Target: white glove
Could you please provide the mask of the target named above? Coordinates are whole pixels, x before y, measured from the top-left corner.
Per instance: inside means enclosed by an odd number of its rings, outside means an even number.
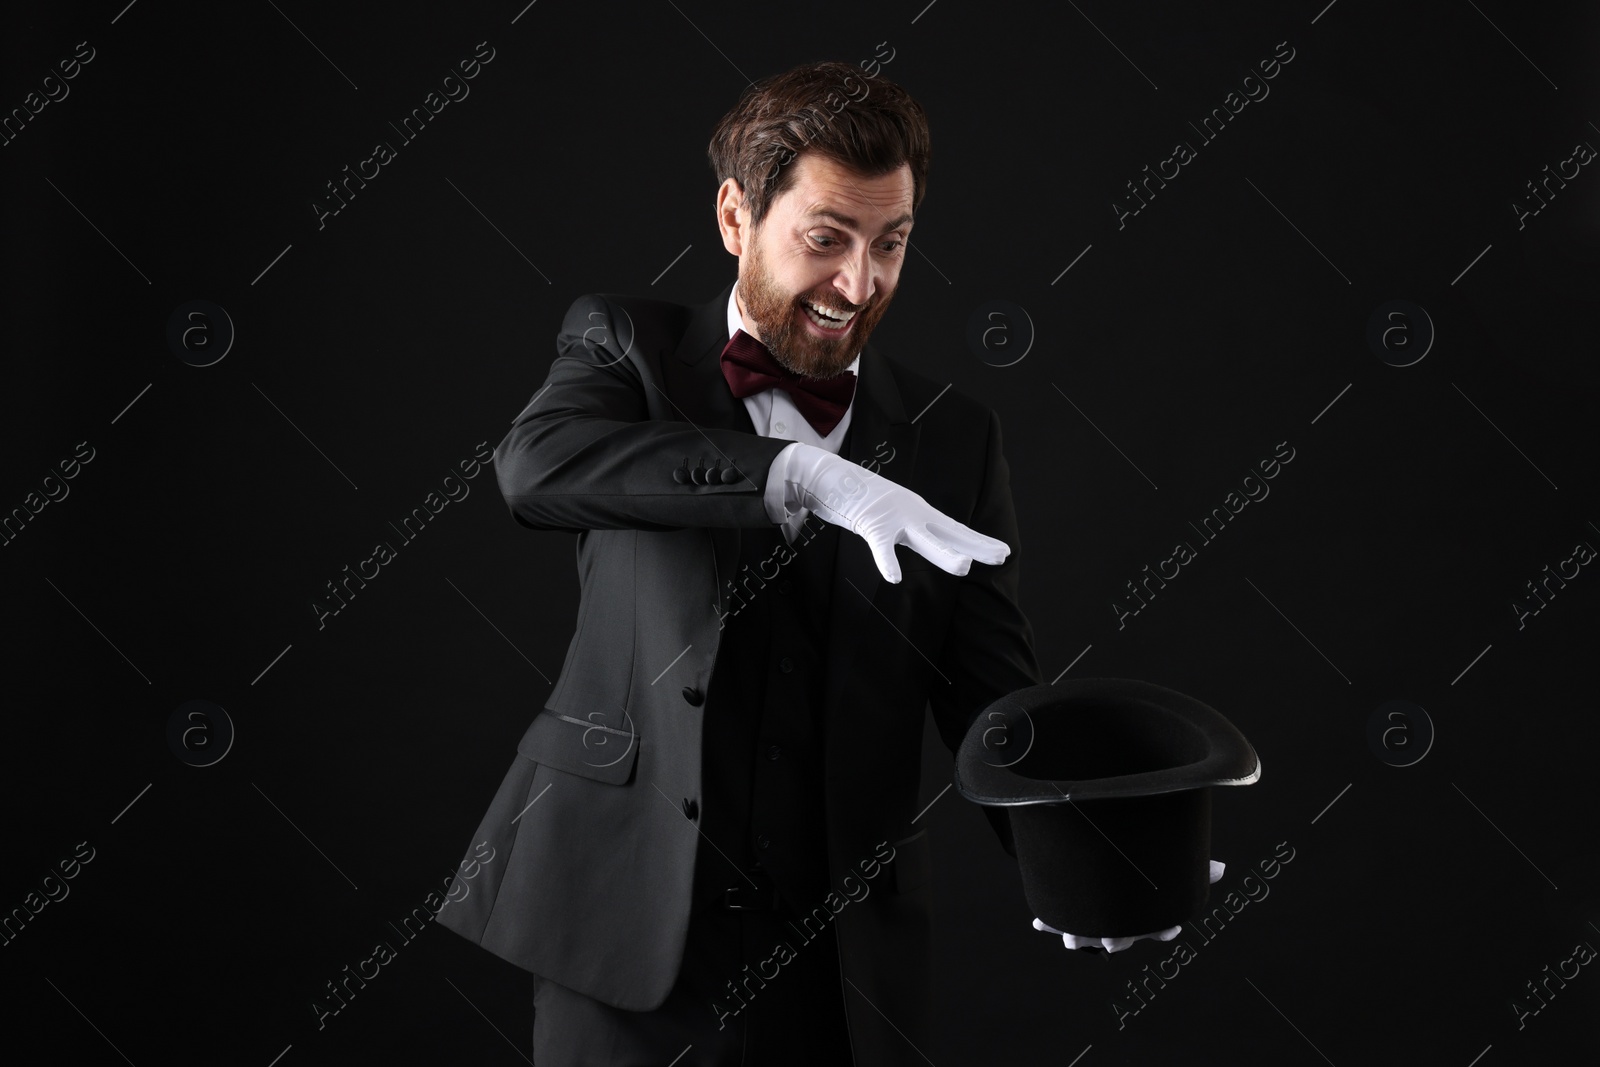
[[[1154,939],[1165,942],[1174,939],[1181,930],[1181,925],[1164,930],[1132,937],[1106,938],[1082,937],[1054,929],[1035,917],[1032,924],[1034,929],[1060,935],[1065,946],[1070,949],[1103,949],[1109,953],[1122,951],[1140,939]],[[1209,882],[1213,884],[1222,877],[1225,867],[1223,863],[1211,859],[1209,863]]]
[[[902,575],[893,547],[902,543],[953,575],[966,576],[973,561],[999,565],[1011,552],[1004,542],[985,536],[934,508],[920,495],[860,465],[815,446],[796,441],[781,451],[769,473],[769,480],[780,479],[784,487],[784,506],[791,512],[807,508],[829,523],[848,529],[867,541],[880,572],[890,583],[900,583]]]

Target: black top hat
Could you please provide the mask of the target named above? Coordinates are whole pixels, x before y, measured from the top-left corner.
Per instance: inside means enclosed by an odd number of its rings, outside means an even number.
[[[1209,883],[1211,786],[1253,784],[1260,776],[1260,762],[1250,743],[1226,718],[1199,700],[1148,682],[1113,678],[1089,678],[1023,688],[993,702],[970,726],[956,758],[955,784],[962,796],[981,805],[1008,807],[1025,897],[1039,919],[1058,930],[1089,937],[1128,937],[1164,930],[1185,921],[1206,904]]]

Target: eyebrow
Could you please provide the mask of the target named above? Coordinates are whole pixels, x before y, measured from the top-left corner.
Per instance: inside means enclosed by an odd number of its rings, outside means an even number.
[[[859,221],[852,217],[825,207],[812,208],[805,217],[809,219],[827,217],[853,230],[860,231]],[[906,212],[889,222],[882,232],[888,233],[898,229],[913,220],[912,213]]]

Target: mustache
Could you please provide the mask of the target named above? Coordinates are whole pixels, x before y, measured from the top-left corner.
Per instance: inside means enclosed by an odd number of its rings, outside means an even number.
[[[861,313],[871,305],[864,305],[859,308],[847,305],[841,306],[824,300],[803,296],[799,298],[802,302],[814,303],[819,306],[844,313]]]

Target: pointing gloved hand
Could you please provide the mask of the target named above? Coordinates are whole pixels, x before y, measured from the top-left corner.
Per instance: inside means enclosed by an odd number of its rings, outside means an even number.
[[[783,450],[774,463],[768,479],[780,479],[784,485],[784,504],[792,512],[807,508],[829,523],[848,529],[867,540],[880,573],[893,584],[903,578],[893,547],[902,543],[953,575],[966,576],[973,560],[988,564],[1002,564],[1011,550],[1004,542],[985,536],[929,505],[922,496],[874,472],[816,446],[795,442]]]
[[[1108,954],[1124,950],[1138,940],[1150,938],[1165,942],[1174,939],[1182,929],[1180,925],[1164,930],[1131,937],[1109,938],[1082,937],[1054,929],[1035,917],[1032,924],[1035,930],[1060,935],[1065,946],[1070,949],[1105,950]],[[1211,859],[1209,863],[1209,882],[1213,884],[1222,877],[1225,867],[1223,863]]]

